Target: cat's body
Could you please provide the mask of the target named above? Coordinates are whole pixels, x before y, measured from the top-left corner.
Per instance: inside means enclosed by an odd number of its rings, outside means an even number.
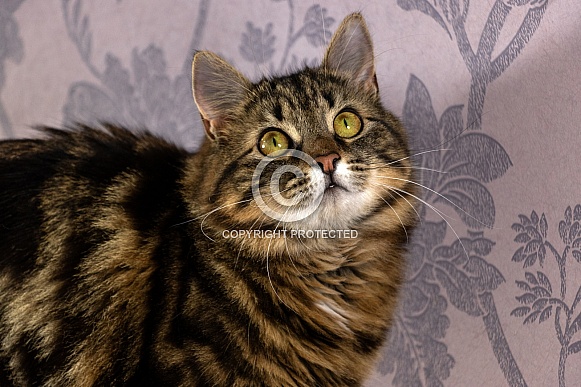
[[[192,155],[151,135],[137,134],[108,125],[99,130],[83,127],[66,131],[48,130],[43,139],[0,141],[0,386],[9,385],[102,385],[335,386],[360,384],[371,369],[390,324],[404,270],[403,251],[414,217],[410,160],[405,135],[398,121],[381,107],[377,90],[370,39],[360,14],[347,17],[334,38],[321,67],[252,84],[215,55],[202,52],[194,57],[193,88],[209,139]],[[282,173],[278,180],[282,197],[299,201],[281,210],[269,179],[276,168],[286,164],[305,172],[302,178]],[[270,147],[300,151],[278,157]],[[263,205],[257,204],[256,191],[262,192]],[[264,204],[278,211],[274,214],[264,210]],[[298,238],[298,231],[311,231]]]

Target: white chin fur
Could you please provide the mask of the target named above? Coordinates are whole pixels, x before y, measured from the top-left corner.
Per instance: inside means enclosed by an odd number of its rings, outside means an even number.
[[[362,191],[351,183],[352,179],[350,175],[351,173],[344,163],[339,162],[334,173],[333,178],[336,186],[332,188],[328,188],[323,192],[324,189],[327,185],[325,175],[319,170],[313,171],[312,178],[311,189],[322,197],[315,195],[321,199],[320,203],[316,208],[313,213],[301,220],[287,224],[287,228],[293,229],[314,230],[330,230],[349,229],[354,227],[361,216],[366,214],[378,198],[367,190]]]

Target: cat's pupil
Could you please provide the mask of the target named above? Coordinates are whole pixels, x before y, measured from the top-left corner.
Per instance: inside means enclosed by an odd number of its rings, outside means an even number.
[[[344,126],[348,129],[350,129],[350,126],[349,126],[347,121],[344,117],[343,123],[344,121]]]

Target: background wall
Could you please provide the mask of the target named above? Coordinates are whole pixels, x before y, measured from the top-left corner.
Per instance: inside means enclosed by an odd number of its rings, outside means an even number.
[[[129,0],[1,0],[0,5],[0,138],[32,136],[31,125],[109,120],[136,128],[145,127],[194,150],[204,136],[190,92],[190,62],[194,49],[208,49],[221,54],[254,80],[262,74],[282,73],[305,62],[313,64],[320,62],[326,41],[345,15],[362,10],[372,32],[377,60],[377,73],[384,104],[403,118],[410,132],[422,181],[424,204],[419,210],[422,222],[411,243],[409,275],[399,313],[369,386],[578,385],[581,375],[581,201],[579,186],[581,66],[581,3],[573,0],[399,0],[395,1],[267,0],[243,1]]]

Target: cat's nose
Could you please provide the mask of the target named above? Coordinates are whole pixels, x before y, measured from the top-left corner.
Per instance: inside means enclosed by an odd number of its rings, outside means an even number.
[[[335,153],[331,153],[326,155],[316,157],[315,160],[321,168],[325,174],[331,174],[334,170],[336,161],[340,159],[339,155]]]

